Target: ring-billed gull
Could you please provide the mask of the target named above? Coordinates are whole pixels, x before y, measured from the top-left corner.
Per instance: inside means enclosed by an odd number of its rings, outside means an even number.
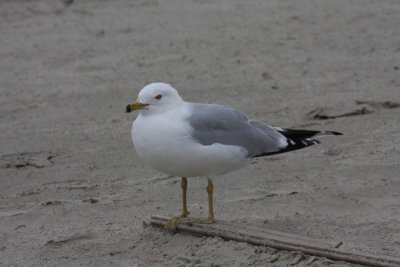
[[[187,218],[189,214],[186,203],[187,177],[220,175],[246,166],[252,158],[287,152],[303,148],[319,143],[315,136],[320,135],[342,135],[338,132],[284,129],[259,122],[232,108],[220,105],[185,102],[174,88],[168,84],[162,83],[153,83],[144,87],[139,93],[137,101],[126,106],[126,112],[141,110],[132,127],[132,139],[138,155],[146,164],[166,174],[182,177],[181,182],[183,205],[181,214],[170,219],[165,228],[175,229],[178,224]],[[207,189],[209,210],[207,219],[191,221],[199,223],[214,223],[213,202],[213,183],[209,177]]]

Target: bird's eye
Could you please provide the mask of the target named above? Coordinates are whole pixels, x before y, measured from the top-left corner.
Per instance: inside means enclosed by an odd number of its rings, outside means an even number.
[[[160,100],[162,97],[162,95],[160,94],[156,96],[155,95],[155,99]]]

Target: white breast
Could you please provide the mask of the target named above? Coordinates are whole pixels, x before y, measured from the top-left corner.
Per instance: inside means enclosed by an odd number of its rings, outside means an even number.
[[[246,157],[247,151],[241,147],[228,145],[216,144],[209,146],[202,145],[193,139],[191,135],[193,129],[184,118],[187,110],[183,108],[179,112],[163,113],[162,116],[155,114],[148,116],[140,114],[134,122],[132,128],[132,139],[136,150],[141,159],[150,166],[160,171],[171,175],[191,177],[192,176],[215,175],[223,174],[245,166],[247,163]]]

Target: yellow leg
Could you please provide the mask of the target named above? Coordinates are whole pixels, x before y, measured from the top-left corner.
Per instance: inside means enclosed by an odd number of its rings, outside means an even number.
[[[208,215],[207,219],[188,219],[189,211],[188,213],[187,206],[186,196],[187,186],[187,178],[183,177],[182,178],[181,184],[182,194],[182,212],[180,215],[173,217],[169,220],[165,226],[165,228],[172,230],[175,230],[178,225],[184,221],[186,222],[202,224],[210,224],[215,222],[214,218],[213,205],[213,184],[211,179],[208,179],[208,183],[206,187],[206,189],[208,196]]]
[[[178,224],[179,225],[189,214],[189,213],[187,209],[187,201],[186,197],[187,187],[187,179],[186,177],[182,177],[181,181],[182,199],[182,212],[181,214],[171,218],[164,227],[171,230],[175,230]]]
[[[186,196],[187,190],[187,179],[186,177],[182,177],[181,183],[182,197],[182,215],[183,217],[187,217],[189,214],[188,210],[187,209],[187,200]]]
[[[208,184],[206,188],[206,189],[208,196],[208,204],[209,208],[208,213],[208,223],[213,223],[214,221],[213,201],[213,184],[211,180],[212,179],[208,179]]]
[[[206,189],[208,196],[208,215],[207,219],[189,219],[188,221],[192,223],[203,224],[210,224],[215,222],[214,218],[213,205],[213,184],[211,179],[208,179],[208,183],[206,187]]]

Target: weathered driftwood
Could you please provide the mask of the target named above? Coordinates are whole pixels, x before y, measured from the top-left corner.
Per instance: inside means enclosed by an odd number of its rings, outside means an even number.
[[[183,223],[178,226],[176,230],[187,232],[201,236],[217,236],[227,240],[234,240],[260,246],[266,246],[278,249],[294,251],[299,251],[309,255],[325,257],[335,260],[347,261],[352,263],[383,267],[400,267],[400,258],[381,254],[374,252],[368,253],[345,248],[343,242],[336,242],[323,240],[313,239],[257,227],[244,226],[218,220],[213,224],[191,224]],[[169,219],[162,216],[151,216],[151,225],[164,226]]]

